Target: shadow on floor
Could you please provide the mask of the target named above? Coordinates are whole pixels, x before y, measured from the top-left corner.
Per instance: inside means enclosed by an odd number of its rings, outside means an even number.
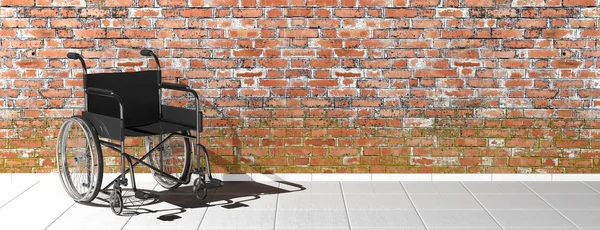
[[[136,198],[132,190],[123,188],[123,196],[124,210],[122,215],[129,216],[151,213],[167,212],[170,213],[157,218],[164,221],[171,221],[181,218],[175,214],[186,212],[186,209],[200,208],[218,206],[228,209],[232,209],[246,207],[250,206],[244,202],[260,199],[262,195],[271,195],[295,192],[307,189],[301,185],[285,181],[279,181],[278,183],[293,187],[294,189],[288,190],[253,181],[230,181],[225,183],[225,186],[220,188],[210,190],[206,199],[202,200],[197,199],[195,194],[191,186],[183,186],[172,190],[158,191],[139,189],[138,190],[150,194],[150,198],[144,200]],[[84,205],[99,207],[106,207],[109,212],[108,198],[107,194],[100,192],[95,200],[90,203],[85,203]],[[148,208],[149,205],[157,204],[163,202],[171,204],[178,207],[165,209],[157,208]]]

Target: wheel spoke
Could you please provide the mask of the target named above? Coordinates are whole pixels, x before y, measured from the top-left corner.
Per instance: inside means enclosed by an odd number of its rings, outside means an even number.
[[[165,141],[161,147],[157,148],[157,150],[151,153],[147,160],[147,162],[155,167],[162,169],[162,171],[175,177],[180,178],[189,172],[191,161],[190,162],[191,154],[191,144],[188,140],[179,136],[174,136]],[[151,171],[156,181],[162,186],[169,189],[174,189],[182,184],[162,175],[158,172]],[[156,143],[160,142],[158,137],[146,137],[146,151],[148,151],[154,147]]]

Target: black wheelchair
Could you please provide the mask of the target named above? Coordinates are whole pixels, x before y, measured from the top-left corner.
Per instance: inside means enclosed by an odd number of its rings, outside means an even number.
[[[108,203],[114,213],[120,215],[123,210],[122,186],[128,186],[126,175],[130,173],[131,186],[136,198],[146,199],[151,195],[136,189],[134,167],[140,164],[148,166],[156,182],[167,189],[173,189],[190,182],[193,174],[197,174],[198,178],[194,180],[192,188],[198,199],[206,199],[208,189],[224,186],[222,181],[211,176],[209,156],[206,147],[200,143],[200,134],[202,130],[202,113],[199,109],[199,98],[196,92],[186,85],[162,82],[160,65],[157,55],[146,49],[139,53],[144,56],[153,57],[157,65],[157,70],[133,72],[88,74],[85,62],[79,53],[68,53],[68,59],[78,59],[83,67],[84,110],[81,114],[67,119],[61,127],[57,139],[56,152],[56,161],[62,184],[67,193],[77,202],[88,203],[95,199],[100,191],[109,195]],[[116,151],[120,154],[120,175],[101,190],[104,166],[101,145]],[[195,110],[162,104],[161,99],[162,90],[174,90],[192,94],[195,99]],[[139,158],[125,152],[125,137],[145,137],[146,154]],[[190,140],[195,138],[196,168],[192,169],[192,155]],[[202,167],[200,152],[204,154],[204,167]],[[119,157],[114,158],[116,166]],[[195,130],[195,136],[190,134]]]

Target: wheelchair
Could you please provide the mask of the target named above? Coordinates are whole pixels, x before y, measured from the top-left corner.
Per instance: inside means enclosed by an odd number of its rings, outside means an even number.
[[[153,177],[162,187],[173,190],[183,184],[189,184],[194,173],[198,175],[193,184],[192,189],[198,199],[206,199],[208,189],[222,187],[224,182],[211,176],[209,156],[206,147],[200,143],[200,134],[202,130],[202,113],[199,109],[199,98],[197,93],[187,85],[161,82],[161,66],[157,55],[150,50],[145,49],[140,52],[142,56],[153,57],[158,69],[134,72],[88,74],[85,62],[79,53],[68,53],[68,59],[78,59],[83,67],[84,110],[81,114],[68,118],[62,125],[58,134],[56,146],[56,162],[62,185],[70,197],[75,201],[81,203],[88,203],[95,199],[100,191],[110,196],[108,202],[112,211],[117,215],[121,215],[123,210],[122,186],[128,186],[126,175],[130,173],[131,186],[136,198],[145,199],[149,198],[150,194],[137,190],[133,168],[140,164],[149,168]],[[102,184],[104,165],[103,160],[102,145],[119,153],[120,157],[120,175],[103,188]],[[162,90],[180,91],[195,96],[195,110],[161,104]],[[144,137],[146,153],[139,159],[125,152],[125,137]],[[192,156],[190,140],[195,138],[196,168],[192,169]],[[201,151],[204,157],[204,167],[201,167]],[[179,143],[175,137],[180,137]],[[195,136],[190,134],[195,131]],[[117,155],[115,162],[119,159]]]

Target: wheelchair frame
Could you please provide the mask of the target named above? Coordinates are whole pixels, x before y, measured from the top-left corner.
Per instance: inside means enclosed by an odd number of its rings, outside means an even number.
[[[125,145],[126,129],[135,130],[135,132],[145,134],[146,137],[157,135],[157,133],[141,130],[135,127],[125,127],[124,102],[122,98],[112,90],[94,87],[89,87],[86,81],[88,74],[86,65],[82,56],[77,53],[68,53],[67,58],[72,59],[78,59],[82,65],[84,76],[84,97],[85,109],[80,119],[84,120],[85,125],[93,130],[94,140],[102,146],[112,149],[120,153],[121,161],[121,171],[120,175],[99,191],[105,193],[109,187],[113,186],[110,196],[109,203],[111,208],[115,214],[120,215],[123,209],[123,204],[121,192],[121,185],[128,186],[126,175],[129,172],[135,197],[144,199],[149,198],[149,194],[137,191],[133,169],[140,163],[173,182],[180,184],[189,184],[194,173],[200,176],[193,182],[193,189],[199,199],[206,199],[207,189],[223,186],[223,181],[211,177],[210,162],[206,147],[200,143],[200,134],[202,130],[202,114],[199,110],[199,95],[192,89],[184,84],[163,83],[161,77],[161,68],[158,56],[150,50],[144,49],[139,53],[144,56],[152,56],[157,65],[158,103],[159,120],[186,127],[187,129],[169,133],[167,137],[163,139],[162,127],[158,135],[159,139],[157,144],[139,159],[125,152]],[[161,147],[174,136],[182,136],[186,142],[185,158],[190,160],[184,166],[184,173],[178,178],[144,161],[148,156]],[[190,115],[192,110],[163,105],[161,99],[162,89],[179,91],[190,93],[194,96],[196,106],[194,116]],[[100,115],[102,114],[93,114],[88,112],[88,95],[110,98],[116,100],[119,106],[119,118]],[[60,145],[64,138],[59,137],[57,143],[57,163],[60,174],[61,160],[58,152],[67,148]],[[163,169],[163,152],[159,150],[159,167]],[[99,139],[100,136],[108,139],[119,140],[120,145]],[[192,116],[195,123],[195,136],[188,134],[192,129],[191,124]],[[189,139],[195,139],[196,142],[192,151],[187,144]],[[200,151],[204,152],[205,167],[201,167]],[[194,152],[197,152],[196,163],[196,168],[192,170]],[[169,117],[163,119],[163,110],[169,110]],[[87,161],[87,177],[90,181],[90,165]],[[67,187],[61,174],[62,183],[68,193],[72,192]],[[103,175],[99,175],[97,183],[101,184]],[[58,135],[62,134],[67,122],[65,122]],[[188,121],[186,125],[175,120],[181,120]],[[94,199],[97,193],[94,189],[95,193],[90,200]],[[129,167],[125,169],[125,160]],[[101,149],[98,157],[102,158]],[[61,165],[65,167],[66,161]],[[101,168],[98,173],[103,173]],[[89,182],[88,187],[93,187]],[[98,163],[102,164],[101,158]]]

